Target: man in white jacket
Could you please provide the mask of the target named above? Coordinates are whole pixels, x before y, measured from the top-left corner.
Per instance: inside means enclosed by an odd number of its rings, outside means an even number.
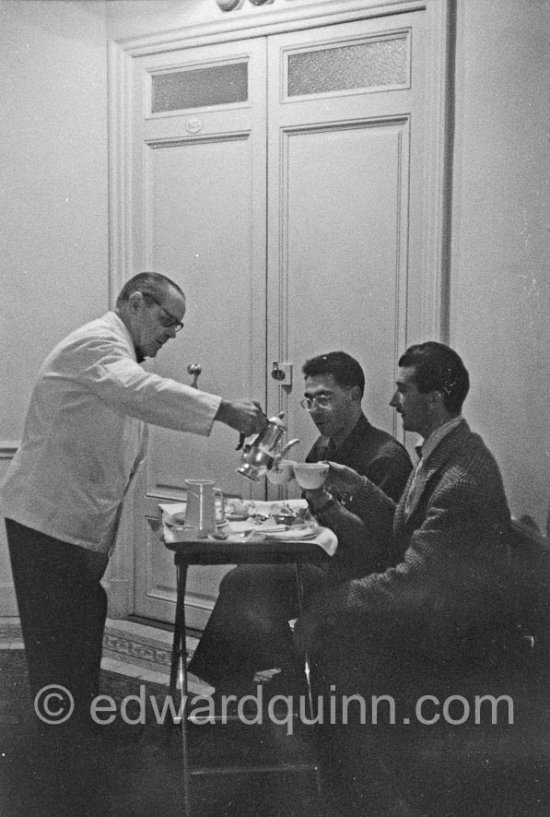
[[[74,331],[56,346],[42,365],[31,399],[21,444],[7,474],[0,496],[4,516],[33,697],[50,684],[65,688],[69,694],[53,690],[55,697],[50,699],[61,720],[86,721],[91,699],[97,694],[107,597],[100,583],[115,541],[123,500],[145,452],[146,423],[207,436],[217,420],[247,435],[261,431],[267,419],[256,401],[231,402],[144,370],[139,364],[147,357],[155,357],[161,347],[181,329],[186,306],[183,292],[173,281],[156,273],[140,273],[129,280],[121,290],[114,310]]]

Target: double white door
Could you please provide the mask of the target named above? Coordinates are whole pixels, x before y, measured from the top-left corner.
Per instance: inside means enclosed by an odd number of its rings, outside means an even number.
[[[231,398],[247,396],[260,400],[270,415],[285,410],[291,436],[302,441],[292,456],[303,458],[317,435],[314,426],[299,404],[303,389],[302,365],[308,357],[340,348],[362,362],[368,379],[364,408],[372,423],[397,432],[389,405],[398,353],[409,343],[434,333],[438,311],[430,306],[437,277],[435,269],[438,223],[430,214],[441,162],[425,148],[438,142],[442,121],[426,83],[427,46],[425,11],[410,13],[136,56],[132,61],[131,130],[127,188],[131,193],[132,271],[152,269],[171,275],[184,288],[188,303],[185,328],[153,364],[157,372],[190,382],[187,365],[200,363],[199,388]],[[152,428],[149,458],[137,504],[134,612],[157,619],[173,619],[174,597],[173,561],[150,529],[160,500],[180,497],[186,477],[212,477],[226,493],[264,497],[265,484],[252,485],[234,472],[239,462],[236,434],[218,424],[209,439]],[[191,626],[204,626],[222,569],[200,569],[190,573],[188,614]],[[281,371],[282,381],[272,378],[273,369]]]

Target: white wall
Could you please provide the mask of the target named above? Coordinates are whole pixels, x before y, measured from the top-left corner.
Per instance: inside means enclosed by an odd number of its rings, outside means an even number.
[[[217,6],[215,0],[111,0],[106,4],[107,32],[109,39],[117,40],[125,38],[145,35],[175,29],[206,20],[224,20],[224,13]]]
[[[46,353],[71,329],[104,311],[108,304],[107,104],[105,11],[103,2],[57,2],[53,0],[0,0],[0,72],[3,102],[0,123],[0,235],[1,239],[0,358],[0,481],[4,476],[13,444],[21,437],[25,411],[36,372]],[[3,528],[0,524],[0,585],[10,578]],[[0,591],[0,615],[16,614],[13,594]]]
[[[453,217],[451,343],[463,356],[472,374],[472,391],[465,408],[472,425],[484,435],[501,465],[512,510],[516,514],[531,513],[544,526],[550,499],[550,368],[548,361],[550,340],[550,3],[546,0],[458,0],[457,101]]]
[[[106,308],[107,302],[108,241],[107,198],[107,101],[104,3],[74,3],[34,0],[1,0],[0,55],[5,99],[1,121],[0,186],[2,201],[0,216],[2,291],[0,319],[3,354],[0,361],[0,382],[3,386],[0,407],[0,440],[18,440],[22,430],[22,416],[38,366],[47,350],[69,330]]]

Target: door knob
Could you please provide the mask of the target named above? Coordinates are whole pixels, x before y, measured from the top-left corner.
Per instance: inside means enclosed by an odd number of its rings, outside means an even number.
[[[202,370],[201,364],[195,363],[197,364],[190,364],[186,367],[189,374],[193,375],[193,380],[191,384],[192,388],[198,388],[197,381],[200,374]]]
[[[271,377],[282,385],[290,387],[292,384],[292,371],[293,367],[291,363],[286,362],[282,363],[275,361],[272,365]]]

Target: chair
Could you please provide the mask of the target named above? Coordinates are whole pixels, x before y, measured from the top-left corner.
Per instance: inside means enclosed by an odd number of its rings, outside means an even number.
[[[550,811],[550,643],[550,543],[529,516],[513,521],[515,539],[509,559],[513,578],[510,603],[515,625],[511,633],[505,666],[497,670],[490,679],[472,678],[461,687],[466,697],[482,694],[508,695],[513,703],[513,723],[471,723],[417,732],[405,750],[407,770],[400,780],[412,802],[426,815],[441,817],[545,817]]]
[[[431,817],[546,817],[550,812],[550,543],[529,518],[512,522],[515,535],[510,554],[509,613],[512,626],[505,629],[504,657],[476,674],[466,673],[451,677],[444,673],[434,678],[433,693],[442,702],[449,696],[460,696],[473,708],[479,703],[481,716],[485,706],[492,706],[490,695],[497,703],[496,724],[488,716],[449,723],[442,718],[434,725],[392,726],[380,741],[378,753],[387,772],[386,785],[400,792],[406,802],[402,813]],[[369,813],[373,780],[366,780],[356,788],[355,800],[365,797],[357,814]],[[366,754],[372,731],[349,747],[350,757]],[[354,780],[361,779],[354,771]],[[414,673],[409,684],[414,685]]]

